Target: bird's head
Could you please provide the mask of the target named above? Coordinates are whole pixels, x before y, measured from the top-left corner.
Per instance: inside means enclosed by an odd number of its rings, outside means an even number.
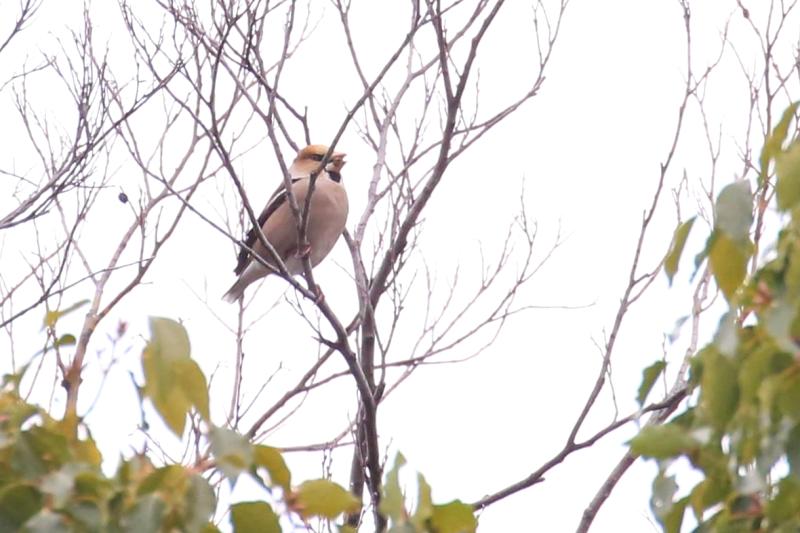
[[[300,150],[292,164],[290,170],[291,175],[296,177],[303,176],[308,176],[318,168],[320,163],[328,151],[328,146],[324,145],[314,144],[306,147]],[[339,172],[345,163],[344,159],[346,154],[339,152],[334,152],[331,156],[328,164],[325,169],[329,171]]]

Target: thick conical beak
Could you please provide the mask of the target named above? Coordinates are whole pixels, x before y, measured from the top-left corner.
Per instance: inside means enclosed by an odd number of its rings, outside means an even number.
[[[333,170],[339,171],[346,163],[345,158],[346,154],[342,152],[334,152],[331,157],[329,165]]]

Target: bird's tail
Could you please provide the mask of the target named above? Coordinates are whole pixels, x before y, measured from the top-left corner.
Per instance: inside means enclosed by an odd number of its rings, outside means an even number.
[[[273,272],[258,263],[253,262],[245,268],[236,281],[223,296],[223,300],[230,303],[234,303],[242,298],[246,288],[254,282]]]
[[[246,280],[243,280],[243,278],[239,278],[229,289],[222,297],[223,300],[229,303],[234,303],[239,300],[243,297],[244,291],[247,285]]]

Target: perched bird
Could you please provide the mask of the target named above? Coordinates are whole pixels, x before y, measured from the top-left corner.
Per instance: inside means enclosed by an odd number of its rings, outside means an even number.
[[[279,186],[258,218],[258,222],[264,235],[283,261],[291,275],[295,275],[303,272],[302,257],[308,253],[312,268],[320,263],[328,254],[344,230],[348,213],[348,198],[341,181],[341,170],[345,163],[345,153],[332,153],[329,162],[316,178],[309,207],[307,231],[307,240],[310,245],[310,250],[297,250],[298,236],[297,223],[290,207],[284,185]],[[292,192],[302,212],[310,184],[310,176],[319,166],[329,148],[323,145],[310,145],[299,151],[289,170]],[[238,262],[234,271],[238,278],[222,298],[230,303],[241,299],[246,287],[255,281],[269,274],[279,272],[277,267],[269,268],[254,260],[250,252],[243,247],[238,256]],[[257,228],[253,226],[243,243],[270,264],[271,260],[270,254],[258,239]]]

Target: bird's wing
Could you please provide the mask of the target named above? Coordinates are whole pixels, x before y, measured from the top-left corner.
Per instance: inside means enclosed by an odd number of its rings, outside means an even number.
[[[296,221],[288,201],[284,200],[266,220],[262,228],[263,233],[284,262],[296,249],[298,234]],[[309,179],[302,178],[295,181],[292,186],[292,192],[301,210],[304,206],[309,184]],[[257,241],[252,249],[262,257],[268,257],[268,251]]]
[[[258,225],[251,228],[247,234],[243,243],[244,245],[240,250],[237,257],[237,263],[234,272],[237,276],[241,274],[252,260],[252,257],[248,249],[253,249],[259,243],[258,238],[258,228],[264,228],[267,221],[281,206],[286,204],[287,197],[285,188],[282,183],[272,195],[258,218]],[[302,178],[293,178],[292,181],[293,186]],[[263,248],[259,244],[258,248]]]

